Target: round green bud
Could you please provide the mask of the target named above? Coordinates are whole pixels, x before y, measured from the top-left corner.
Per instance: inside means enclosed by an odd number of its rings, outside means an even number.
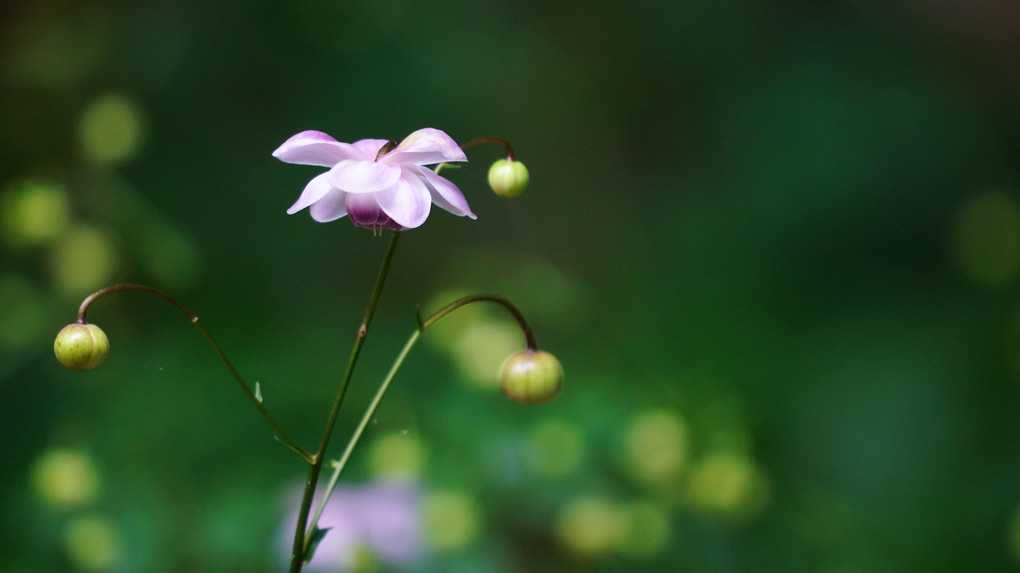
[[[109,351],[109,341],[103,330],[93,324],[85,324],[75,323],[65,326],[58,334],[54,343],[54,351],[57,358],[65,367],[76,370],[89,370],[98,366],[107,358]]]
[[[501,159],[493,163],[488,172],[488,182],[493,191],[502,198],[514,198],[520,195],[527,187],[529,180],[529,172],[523,163],[515,160]]]
[[[503,364],[500,371],[500,388],[504,394],[515,401],[525,404],[543,403],[550,400],[557,395],[563,385],[564,371],[558,359],[552,354],[537,350],[526,350],[511,355]]]

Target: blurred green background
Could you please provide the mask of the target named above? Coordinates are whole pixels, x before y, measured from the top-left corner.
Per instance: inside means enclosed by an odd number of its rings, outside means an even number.
[[[424,337],[396,381],[344,477],[347,498],[395,485],[412,493],[394,502],[412,524],[387,545],[382,536],[350,534],[347,550],[318,556],[315,570],[486,571],[998,571],[1020,566],[1020,308],[1016,289],[1020,264],[1020,7],[1006,0],[918,2],[760,0],[617,2],[122,1],[6,1],[0,8],[0,413],[5,449],[0,471],[0,552],[3,571],[281,571],[303,463],[279,444],[186,319],[158,299],[130,293],[102,299],[88,314],[111,337],[111,357],[87,374],[64,370],[51,354],[52,339],[89,292],[113,282],[141,282],[172,292],[203,319],[249,382],[259,381],[269,410],[309,448],[316,442],[387,241],[344,221],[324,225],[283,213],[318,169],[278,163],[269,153],[297,131],[317,128],[343,140],[401,137],[423,126],[442,128],[459,141],[496,133],[509,139],[532,173],[531,188],[515,201],[500,200],[487,189],[484,173],[501,150],[482,146],[469,151],[470,164],[447,175],[464,190],[479,220],[458,219],[439,210],[403,239],[333,444],[335,456],[413,325],[417,304],[429,311],[469,291],[497,292],[515,300],[568,373],[562,395],[547,405],[524,407],[505,399],[493,384],[501,361],[521,344],[512,322],[495,308],[472,308]],[[367,515],[343,509],[335,519],[364,523],[388,514],[369,502]],[[387,555],[400,542],[414,545],[411,560]]]

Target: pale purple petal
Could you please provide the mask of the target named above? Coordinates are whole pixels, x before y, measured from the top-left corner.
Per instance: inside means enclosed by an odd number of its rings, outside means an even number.
[[[381,209],[376,200],[377,194],[347,194],[347,210],[353,223],[357,226],[368,228],[388,227],[392,227],[391,221]]]
[[[455,215],[462,216],[467,216],[472,219],[477,219],[476,215],[472,212],[464,196],[457,186],[445,178],[438,175],[429,168],[418,168],[417,172],[430,192],[432,200],[441,208]]]
[[[318,201],[329,192],[332,188],[327,179],[328,171],[315,177],[308,183],[296,202],[287,210],[287,214],[293,214],[301,210]]]
[[[295,134],[273,152],[273,156],[287,163],[331,167],[343,160],[374,160],[374,156],[370,158],[366,158],[361,150],[350,144],[339,142],[327,134],[318,131],[310,130]]]
[[[409,135],[392,151],[379,160],[393,165],[410,163],[417,165],[424,165],[445,162],[458,162],[467,161],[466,155],[456,142],[443,131],[432,128],[425,128],[416,131]]]
[[[374,196],[385,214],[404,228],[415,228],[421,225],[428,217],[432,201],[429,193],[422,181],[412,173],[406,171],[393,186],[377,193]]]
[[[362,139],[352,143],[352,145],[364,153],[367,159],[371,161],[375,160],[380,149],[390,142],[388,140],[380,139]]]
[[[329,222],[344,217],[347,213],[346,201],[349,195],[338,189],[333,189],[318,201],[311,205],[309,211],[313,220],[324,223]]]
[[[392,186],[400,177],[401,171],[399,167],[368,161],[341,161],[330,172],[330,183],[337,188],[352,194],[373,193]]]

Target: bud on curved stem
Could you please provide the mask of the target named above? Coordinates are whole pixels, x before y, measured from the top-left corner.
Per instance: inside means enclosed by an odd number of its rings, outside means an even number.
[[[515,401],[524,404],[535,404],[549,401],[558,394],[563,384],[564,374],[562,366],[555,356],[547,352],[531,349],[512,354],[503,364],[500,371],[500,388],[505,395]]]
[[[522,162],[509,159],[500,159],[493,163],[488,172],[488,182],[492,190],[499,196],[505,198],[515,198],[525,191],[530,179],[529,172]]]

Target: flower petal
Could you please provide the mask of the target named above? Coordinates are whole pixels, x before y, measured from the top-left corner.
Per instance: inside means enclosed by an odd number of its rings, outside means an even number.
[[[328,181],[328,172],[316,176],[310,180],[297,200],[287,211],[288,214],[293,214],[317,202],[333,188]]]
[[[457,216],[467,216],[472,219],[477,219],[476,215],[472,212],[464,196],[457,186],[445,178],[438,175],[430,169],[418,167],[417,172],[430,192],[432,200],[441,208]]]
[[[428,191],[422,181],[412,173],[406,171],[393,186],[377,193],[374,196],[384,213],[401,226],[407,228],[415,228],[421,225],[429,215],[432,201]]]
[[[353,194],[376,192],[394,185],[400,177],[401,169],[395,166],[369,161],[340,161],[330,172],[330,182],[334,187]]]
[[[327,134],[317,131],[309,130],[294,135],[273,152],[273,156],[287,163],[331,167],[343,160],[365,160],[364,153],[356,147],[350,144],[339,142]]]
[[[466,155],[453,139],[444,132],[433,128],[425,128],[416,131],[409,135],[392,151],[383,157],[380,161],[392,164],[405,164],[424,165],[445,162],[458,162],[467,161]]]
[[[349,194],[337,189],[333,189],[318,201],[311,205],[309,211],[313,220],[324,223],[332,221],[343,217],[347,215],[346,200]]]

